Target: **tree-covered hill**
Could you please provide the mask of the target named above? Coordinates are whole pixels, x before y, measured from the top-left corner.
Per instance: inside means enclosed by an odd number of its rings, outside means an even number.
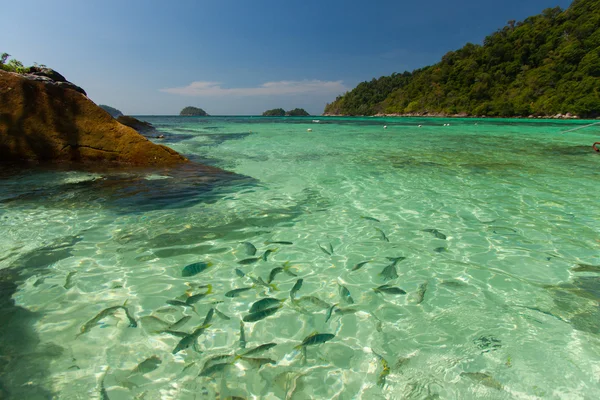
[[[180,113],[180,116],[210,116],[203,109],[191,106],[186,106],[188,107],[183,108]]]
[[[262,113],[262,116],[271,116],[280,117],[285,116],[285,110],[281,108],[276,108],[278,109],[271,109],[266,111]]]
[[[568,9],[550,8],[521,22],[509,21],[505,27],[486,37],[482,45],[468,44],[456,51],[447,52],[439,63],[412,72],[406,72],[364,82],[326,106],[324,114],[352,115],[399,114],[422,114],[506,116],[552,115],[569,113],[583,117],[596,117],[600,115],[600,0],[574,0]]]

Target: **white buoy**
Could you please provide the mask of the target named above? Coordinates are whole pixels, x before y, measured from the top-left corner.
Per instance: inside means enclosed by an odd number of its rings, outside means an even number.
[[[312,132],[312,130],[313,129],[309,128],[308,127],[307,132]]]
[[[419,128],[423,127],[421,126],[423,125],[418,125]]]
[[[387,129],[387,125],[383,125],[385,126],[382,128]]]

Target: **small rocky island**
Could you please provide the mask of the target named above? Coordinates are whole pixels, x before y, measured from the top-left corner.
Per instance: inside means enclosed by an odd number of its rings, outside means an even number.
[[[60,74],[48,68],[42,67],[23,68],[21,63],[5,63],[7,55],[3,54],[0,65],[0,162],[20,162],[24,161],[62,163],[81,163],[85,164],[108,163],[148,166],[164,166],[189,162],[186,158],[166,146],[154,144],[135,130],[118,122],[112,116],[89,99],[84,90],[68,81]]]
[[[191,106],[186,106],[188,107],[183,108],[180,113],[180,116],[210,116],[203,109]]]
[[[310,114],[303,109],[301,108],[296,108],[292,110],[286,112],[285,110],[281,108],[276,108],[278,109],[273,109],[263,112],[262,116],[272,116],[276,117],[293,116],[310,116]]]

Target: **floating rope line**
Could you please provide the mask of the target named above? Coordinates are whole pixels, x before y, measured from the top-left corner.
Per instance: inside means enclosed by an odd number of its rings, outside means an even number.
[[[596,123],[591,124],[579,127],[565,131],[561,132],[562,134],[582,129],[596,125],[600,124],[600,122],[596,122]]]

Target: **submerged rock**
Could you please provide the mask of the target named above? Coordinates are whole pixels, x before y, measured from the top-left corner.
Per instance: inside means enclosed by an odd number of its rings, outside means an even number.
[[[55,81],[44,72],[37,72],[44,75],[24,75],[0,71],[0,160],[6,162],[22,161],[91,163],[104,162],[124,164],[162,166],[187,162],[187,159],[168,147],[154,144],[134,130],[119,123],[89,99],[70,82]]]

